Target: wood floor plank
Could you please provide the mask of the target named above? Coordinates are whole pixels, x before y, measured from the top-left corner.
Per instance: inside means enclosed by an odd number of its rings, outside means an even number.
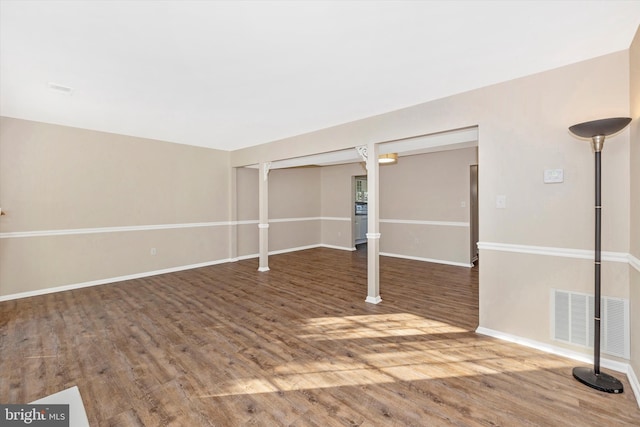
[[[258,273],[255,259],[0,303],[0,403],[24,403],[78,384],[92,426],[558,426],[640,426],[640,412],[625,376],[615,372],[626,388],[620,396],[599,393],[574,381],[570,372],[576,362],[474,333],[478,320],[478,267],[468,268],[381,257],[381,305],[366,304],[366,251],[347,252],[321,248],[270,257],[270,272]]]

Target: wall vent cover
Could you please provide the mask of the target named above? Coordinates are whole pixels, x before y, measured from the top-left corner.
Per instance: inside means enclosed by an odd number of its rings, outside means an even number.
[[[593,339],[594,295],[553,289],[552,294],[552,338],[556,340],[580,346],[593,348],[594,344]],[[601,352],[626,359],[630,359],[629,303],[628,299],[601,296]]]

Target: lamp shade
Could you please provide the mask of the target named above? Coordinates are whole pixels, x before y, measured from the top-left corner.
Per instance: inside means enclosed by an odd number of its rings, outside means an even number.
[[[618,132],[626,127],[631,122],[632,118],[619,117],[617,118],[612,118],[596,120],[582,123],[571,126],[569,130],[575,135],[582,138],[591,138],[597,136],[607,136]]]

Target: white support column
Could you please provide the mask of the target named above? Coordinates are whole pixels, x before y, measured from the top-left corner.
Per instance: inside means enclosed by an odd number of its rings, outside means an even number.
[[[262,162],[258,165],[260,170],[258,175],[259,183],[259,222],[258,226],[259,230],[259,266],[258,271],[262,272],[269,271],[268,260],[268,230],[269,226],[268,217],[268,176],[271,164],[270,162]]]
[[[379,178],[378,147],[375,143],[370,142],[367,147],[367,158],[366,162],[367,168],[368,211],[368,231],[367,235],[368,265],[367,273],[368,289],[366,302],[376,304],[381,303],[379,277],[379,244],[380,240],[379,225]]]

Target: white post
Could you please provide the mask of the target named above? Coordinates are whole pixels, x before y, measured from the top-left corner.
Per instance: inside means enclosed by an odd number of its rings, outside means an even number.
[[[379,244],[380,240],[379,225],[379,178],[378,147],[375,143],[370,142],[367,147],[367,179],[368,201],[368,231],[367,235],[368,264],[367,271],[368,289],[366,302],[376,304],[381,303],[379,277]]]

